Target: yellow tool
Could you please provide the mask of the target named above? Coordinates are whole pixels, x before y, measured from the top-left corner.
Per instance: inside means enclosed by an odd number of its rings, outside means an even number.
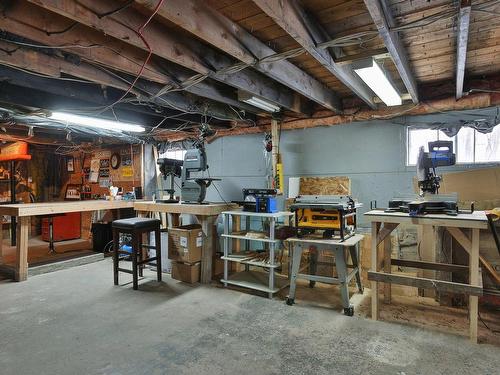
[[[341,240],[353,236],[356,228],[356,211],[361,205],[353,200],[350,196],[298,196],[290,207],[290,211],[295,212],[295,226],[299,237],[303,235],[311,234],[318,230],[323,231],[323,237],[327,238],[331,238],[337,235]]]

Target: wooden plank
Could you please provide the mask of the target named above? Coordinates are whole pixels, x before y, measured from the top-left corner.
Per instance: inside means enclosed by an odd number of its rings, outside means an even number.
[[[368,279],[374,282],[384,282],[415,287],[420,288],[451,292],[459,294],[464,294],[476,296],[480,296],[483,295],[483,290],[480,286],[471,286],[473,285],[452,282],[432,279],[395,274],[389,274],[381,272],[368,271]]]
[[[372,222],[371,225],[371,272],[378,272],[378,260],[377,241],[379,226],[377,222]],[[378,320],[379,314],[379,295],[378,282],[375,280],[371,280],[371,294],[372,292],[371,301],[371,316],[373,320]]]
[[[153,201],[136,201],[133,206],[136,211],[162,212],[166,213],[189,214],[203,216],[216,216],[225,211],[238,208],[238,206],[234,204],[219,203],[199,204],[193,204],[175,203],[171,204],[161,203],[157,203]],[[0,215],[1,213],[1,206],[0,207]]]
[[[390,274],[391,272],[391,258],[392,248],[391,237],[387,236],[384,241],[384,272]],[[384,283],[384,301],[387,305],[391,303],[391,284],[389,283]]]
[[[435,226],[427,224],[418,226],[417,230],[418,236],[418,243],[420,258],[420,260],[430,262],[436,262],[436,253],[435,242],[436,238],[435,231]],[[436,274],[434,270],[423,269],[418,272],[418,275],[424,278],[431,279],[436,279]],[[421,290],[420,292],[422,296],[434,298],[435,296],[435,290]]]
[[[479,229],[473,229],[472,231],[471,250],[469,256],[469,280],[471,286],[476,286],[482,290],[482,284],[480,287],[479,276],[479,242],[480,234]],[[472,343],[477,343],[478,323],[478,296],[471,295],[469,298],[469,311],[470,333],[470,339]]]
[[[378,245],[388,237],[392,232],[399,224],[397,223],[384,223],[383,227],[380,230],[377,237],[377,245]]]
[[[336,65],[342,66],[343,65],[347,65],[351,64],[356,61],[365,59],[369,57],[372,57],[376,59],[380,59],[389,58],[390,56],[389,51],[388,53],[387,48],[383,47],[384,48],[365,50],[359,53],[351,55],[345,55],[342,57],[336,58],[335,61]]]
[[[426,269],[445,272],[451,272],[464,273],[469,271],[469,267],[467,266],[444,263],[427,262],[423,261],[400,259],[392,258],[391,261],[392,265],[402,267],[408,267],[422,269]]]
[[[214,70],[218,70],[233,64],[233,60],[227,56],[193,38],[189,38],[174,32],[172,29],[153,20],[144,31],[144,36],[155,55],[159,56],[201,74],[207,74],[214,79],[234,87],[265,98],[293,111],[303,110],[297,108],[298,97],[291,90],[275,85],[272,80],[248,69],[231,74],[214,74]],[[115,1],[107,1],[87,0],[76,2],[53,0],[29,0],[29,2],[97,30],[105,30],[106,34],[144,51],[150,52],[136,31],[144,24],[147,18],[140,13],[132,9],[123,10],[115,17],[109,17],[99,18],[96,13],[104,13],[113,7],[118,8],[121,4]],[[121,21],[126,19],[126,24]]]
[[[488,229],[487,219],[484,211],[476,211],[471,214],[459,214],[456,216],[451,216],[443,214],[432,214],[416,217],[410,217],[407,213],[393,212],[385,212],[381,210],[373,210],[364,214],[366,220],[371,222],[398,223],[421,225],[429,225],[450,227]]]
[[[384,42],[396,66],[402,80],[411,96],[414,103],[418,103],[419,101],[417,85],[414,77],[411,71],[403,45],[399,36],[396,32],[389,30],[395,26],[395,23],[390,13],[385,4],[385,0],[363,0],[378,30],[380,35]]]
[[[351,195],[351,181],[349,177],[345,176],[329,176],[327,177],[300,177],[299,184],[299,195]]]
[[[204,234],[202,250],[201,269],[200,282],[203,284],[207,284],[211,282],[212,278],[212,262],[213,260],[216,236],[216,229],[215,222],[218,216],[209,216],[201,215],[197,217],[201,225]]]
[[[372,108],[377,108],[373,100],[374,94],[358,76],[354,73],[350,67],[342,65],[337,65],[328,51],[317,47],[317,45],[332,38],[324,33],[320,28],[318,22],[305,13],[304,9],[294,0],[280,2],[273,0],[252,0],[292,37],[315,59],[325,68],[334,75],[356,95]]]
[[[16,236],[16,252],[17,254],[15,268],[15,281],[23,281],[27,280],[28,274],[28,262],[27,258],[28,252],[28,245],[29,231],[31,224],[30,217],[18,217]]]
[[[76,201],[54,202],[37,203],[15,204],[0,205],[0,215],[23,217],[74,212],[80,212],[116,209],[123,208],[130,208],[134,207],[134,201],[116,200],[111,201],[101,200],[89,200],[85,201]]]
[[[447,227],[447,231],[455,238],[464,249],[467,253],[471,254],[472,243],[463,232],[459,228]],[[479,260],[483,268],[484,267],[488,274],[497,285],[500,286],[500,276],[495,269],[486,259],[479,254]]]

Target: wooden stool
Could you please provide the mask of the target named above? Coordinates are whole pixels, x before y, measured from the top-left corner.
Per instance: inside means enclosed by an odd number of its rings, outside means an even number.
[[[160,220],[157,219],[139,218],[133,218],[116,220],[112,223],[113,239],[113,246],[114,284],[118,286],[118,272],[123,272],[133,274],[133,289],[138,290],[138,276],[143,276],[143,265],[156,261],[157,271],[157,280],[162,281],[161,258]],[[132,246],[132,254],[126,251],[120,250],[120,246],[119,241],[120,233],[130,234],[132,238],[131,242]],[[132,259],[132,270],[119,268],[120,254],[130,255]],[[142,238],[143,234],[148,234],[155,231],[155,246],[146,245],[142,243]],[[156,256],[154,257],[143,259],[143,248],[154,248],[156,251]]]

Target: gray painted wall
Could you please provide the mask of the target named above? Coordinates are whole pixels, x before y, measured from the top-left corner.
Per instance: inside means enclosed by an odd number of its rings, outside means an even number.
[[[282,132],[280,145],[284,167],[285,185],[288,186],[288,178],[298,176],[321,176],[348,175],[352,182],[352,195],[365,205],[361,212],[368,211],[371,200],[377,200],[379,207],[387,206],[387,201],[399,193],[411,193],[415,167],[406,167],[406,125],[437,122],[452,122],[464,117],[464,113],[453,113],[403,118],[397,120],[361,122],[334,126]],[[242,187],[266,187],[266,168],[263,153],[263,135],[254,135],[232,136],[218,139],[207,146],[207,151],[211,177],[219,177],[223,180],[215,183],[225,201],[242,199]],[[214,186],[208,189],[207,199],[213,201],[222,201]],[[477,167],[460,165],[441,169],[440,171],[454,171]],[[467,115],[484,114],[484,111],[468,111]]]

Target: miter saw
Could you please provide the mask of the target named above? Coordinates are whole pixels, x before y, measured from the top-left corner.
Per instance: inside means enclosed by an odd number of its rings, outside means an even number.
[[[424,146],[420,147],[417,163],[417,177],[419,192],[419,197],[413,198],[397,198],[389,201],[389,207],[384,211],[389,212],[401,211],[400,212],[408,212],[410,216],[416,216],[431,213],[443,213],[449,215],[457,215],[458,211],[457,194],[443,195],[439,195],[441,177],[436,174],[436,167],[449,166],[455,165],[456,161],[456,157],[453,151],[453,141],[436,141],[428,143],[428,152],[424,152]]]

